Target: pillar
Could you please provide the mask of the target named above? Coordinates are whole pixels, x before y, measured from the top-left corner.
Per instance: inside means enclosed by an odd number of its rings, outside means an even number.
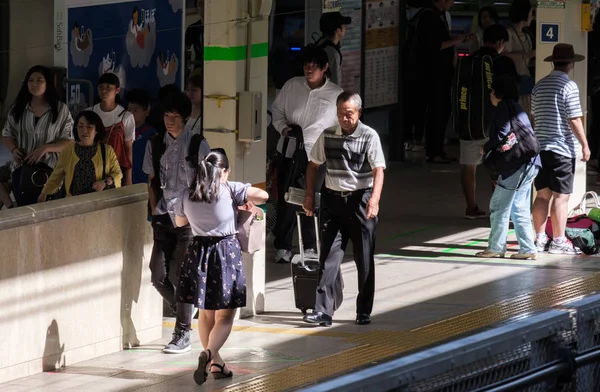
[[[265,189],[267,104],[269,15],[271,10],[272,0],[205,0],[205,7],[204,122],[204,134],[211,147],[224,147],[230,160],[232,180],[249,183]],[[236,95],[244,91],[253,91],[260,92],[262,96],[262,109],[260,113],[262,126],[262,142],[240,143],[236,131],[238,127],[237,102]],[[239,317],[248,317],[264,311],[265,301],[265,253],[264,249],[251,256],[244,254],[244,263],[247,280],[247,307],[240,310]]]
[[[543,37],[541,32],[543,24],[557,24],[559,28],[557,37],[559,43],[567,43],[573,45],[576,53],[587,56],[587,33],[582,31],[582,0],[569,0],[564,2],[564,8],[545,8],[538,6],[536,13],[537,42],[536,57],[536,79],[539,80],[552,71],[552,63],[542,61],[551,54],[556,42],[542,42]],[[577,160],[574,189],[569,205],[570,210],[580,202],[583,195],[586,191],[587,184],[586,165],[581,160],[581,148],[577,149]],[[568,76],[577,83],[580,93],[580,99],[584,115],[584,125],[587,129],[587,81],[587,61],[575,64],[575,70]],[[547,35],[546,39],[551,38]]]

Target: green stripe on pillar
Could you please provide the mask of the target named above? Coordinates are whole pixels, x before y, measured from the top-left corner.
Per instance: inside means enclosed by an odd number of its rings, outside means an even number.
[[[247,46],[245,44],[241,46],[228,47],[212,46],[208,46],[204,48],[204,61],[238,61],[246,59]],[[268,42],[263,43],[253,44],[251,48],[251,58],[255,58],[266,57],[268,54]]]

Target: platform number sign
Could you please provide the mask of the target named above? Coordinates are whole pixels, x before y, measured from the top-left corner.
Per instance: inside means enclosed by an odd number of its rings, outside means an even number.
[[[559,43],[559,23],[541,23],[540,39],[542,43]]]

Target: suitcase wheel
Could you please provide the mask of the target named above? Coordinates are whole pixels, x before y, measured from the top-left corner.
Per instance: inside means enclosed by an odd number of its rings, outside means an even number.
[[[309,309],[304,308],[300,308],[300,310],[304,316],[305,315],[307,314],[307,310]]]

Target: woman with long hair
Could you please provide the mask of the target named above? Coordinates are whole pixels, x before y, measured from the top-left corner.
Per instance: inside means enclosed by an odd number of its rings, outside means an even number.
[[[252,207],[253,203],[264,203],[268,198],[267,192],[244,183],[228,181],[229,171],[229,162],[224,152],[213,150],[200,162],[196,177],[189,190],[185,190],[179,198],[175,209],[177,226],[181,227],[190,224],[194,238],[188,249],[186,259],[182,267],[177,288],[177,302],[182,303],[192,303],[199,308],[198,327],[201,342],[204,348],[199,357],[199,362],[194,378],[197,384],[204,384],[208,374],[207,368],[215,379],[230,378],[233,374],[225,365],[219,351],[226,341],[232,329],[236,309],[246,305],[246,284],[240,244],[236,236],[236,226],[238,209]]]
[[[64,181],[67,196],[74,196],[120,187],[123,175],[120,168],[116,154],[110,145],[102,143],[105,137],[105,128],[101,118],[93,111],[87,110],[79,113],[76,119],[76,142],[63,150],[60,155],[56,166],[38,198],[38,202],[45,202],[48,195],[53,194]]]
[[[539,155],[524,163],[516,162],[499,174],[490,203],[490,218],[491,230],[488,241],[489,245],[485,251],[477,253],[476,257],[489,258],[504,258],[507,247],[507,236],[510,220],[512,220],[519,245],[519,252],[511,256],[512,259],[522,259],[535,260],[537,256],[537,249],[534,242],[534,234],[531,218],[531,195],[533,182],[541,166]],[[491,102],[496,108],[493,121],[489,133],[489,140],[483,148],[482,153],[489,155],[487,159],[495,159],[490,153],[506,144],[510,134],[518,127],[524,131],[529,132],[531,137],[536,137],[527,114],[518,102],[519,96],[518,87],[515,81],[509,77],[499,77],[492,83]]]
[[[531,115],[531,94],[535,80],[529,68],[530,63],[535,57],[535,52],[532,38],[527,30],[530,26],[533,20],[533,14],[534,10],[530,0],[514,0],[509,9],[509,18],[512,25],[508,28],[509,36],[509,41],[505,43],[505,49],[503,54],[512,59],[515,64],[518,73],[520,77],[519,88],[519,103],[528,115]]]
[[[469,44],[471,54],[475,53],[483,44],[483,33],[485,29],[500,22],[500,18],[498,13],[493,6],[487,6],[480,9],[477,18],[478,27],[474,37],[471,40]]]
[[[72,133],[73,121],[67,105],[59,101],[58,95],[50,68],[38,65],[29,69],[22,83],[21,88],[10,111],[2,132],[3,142],[12,153],[13,161],[11,165],[13,192],[18,206],[33,204],[37,201],[41,188],[37,189],[27,182],[29,175],[21,178],[24,168],[28,171],[28,166],[35,166],[37,170],[43,170],[49,173],[56,165],[58,161],[58,154],[72,142],[73,137]]]

